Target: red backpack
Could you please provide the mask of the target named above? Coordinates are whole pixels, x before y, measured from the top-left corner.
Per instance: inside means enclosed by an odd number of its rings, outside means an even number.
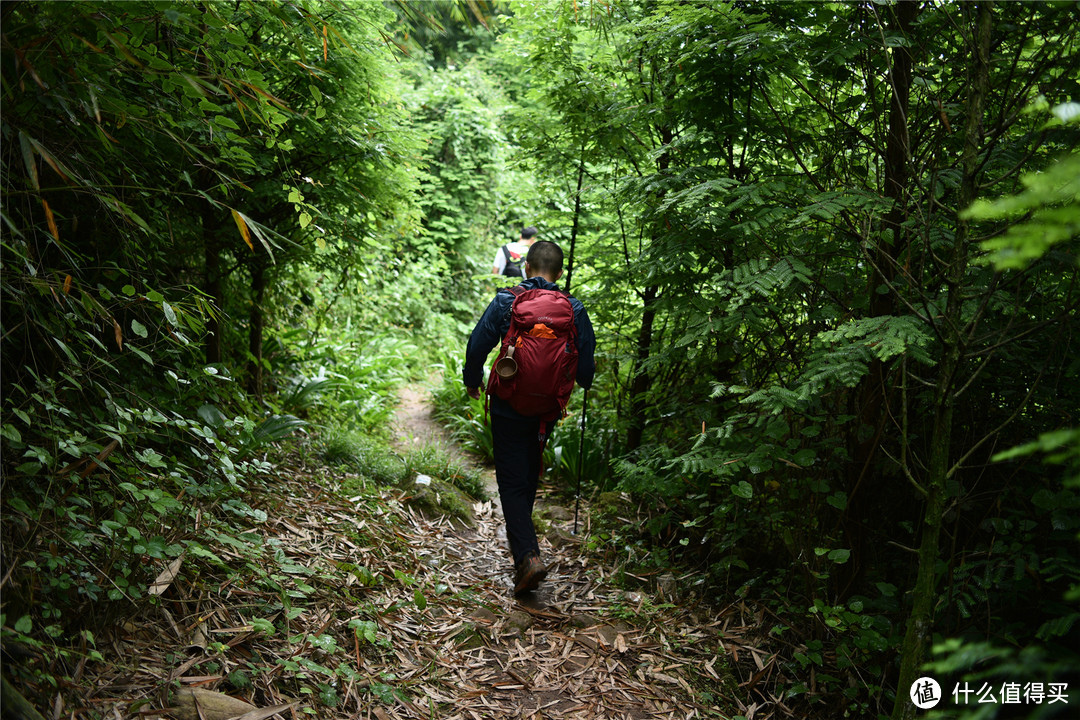
[[[518,286],[506,289],[515,295],[511,310],[510,325],[490,373],[487,392],[504,400],[518,413],[547,421],[562,418],[575,383],[578,358],[574,313],[567,292],[539,288],[527,289]],[[506,368],[516,363],[516,371],[510,373]]]

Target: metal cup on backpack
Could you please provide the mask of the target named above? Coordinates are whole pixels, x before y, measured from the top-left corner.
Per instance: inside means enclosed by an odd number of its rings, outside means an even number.
[[[511,344],[507,349],[506,355],[497,361],[494,368],[499,377],[504,380],[508,380],[514,377],[518,370],[517,362],[512,358],[516,347]]]

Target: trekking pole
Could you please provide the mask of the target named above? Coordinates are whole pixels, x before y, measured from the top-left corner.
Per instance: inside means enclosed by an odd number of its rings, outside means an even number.
[[[584,391],[582,417],[580,435],[577,482],[574,519],[574,529],[573,534],[577,536],[578,528],[578,517],[580,501],[581,487],[581,482],[584,448],[584,440],[586,424],[586,420],[588,393],[587,387]]]

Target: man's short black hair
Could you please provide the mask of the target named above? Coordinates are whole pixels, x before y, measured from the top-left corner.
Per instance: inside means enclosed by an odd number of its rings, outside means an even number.
[[[539,230],[535,227],[532,226],[522,227],[521,234],[522,239],[529,239],[537,235],[538,231]]]
[[[526,259],[533,273],[554,277],[562,271],[563,265],[563,252],[559,245],[550,241],[539,240],[533,243],[529,249]]]

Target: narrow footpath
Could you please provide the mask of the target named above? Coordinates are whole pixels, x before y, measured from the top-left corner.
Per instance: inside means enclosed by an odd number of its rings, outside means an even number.
[[[572,511],[551,503],[542,487],[538,502],[542,554],[551,571],[541,590],[515,598],[511,591],[511,564],[493,472],[487,468],[485,475],[491,500],[475,506],[475,528],[459,528],[444,519],[427,519],[414,513],[405,534],[416,555],[423,559],[425,582],[449,584],[449,595],[460,600],[402,618],[398,626],[418,642],[406,664],[419,671],[428,662],[437,666],[431,684],[422,684],[422,693],[444,709],[436,716],[452,720],[459,718],[673,718],[722,717],[714,705],[701,702],[724,684],[725,634],[734,638],[745,626],[736,607],[719,617],[704,618],[676,609],[674,599],[623,591],[608,582],[605,568],[590,563],[582,550],[591,525],[588,510],[583,504],[576,537]],[[452,445],[432,419],[423,395],[412,387],[403,391],[396,419],[399,449],[411,443],[439,443],[450,449]],[[374,717],[429,717],[427,708],[406,706],[375,711]],[[743,707],[738,711],[751,718],[755,709]],[[729,708],[738,708],[737,700],[722,703]]]

